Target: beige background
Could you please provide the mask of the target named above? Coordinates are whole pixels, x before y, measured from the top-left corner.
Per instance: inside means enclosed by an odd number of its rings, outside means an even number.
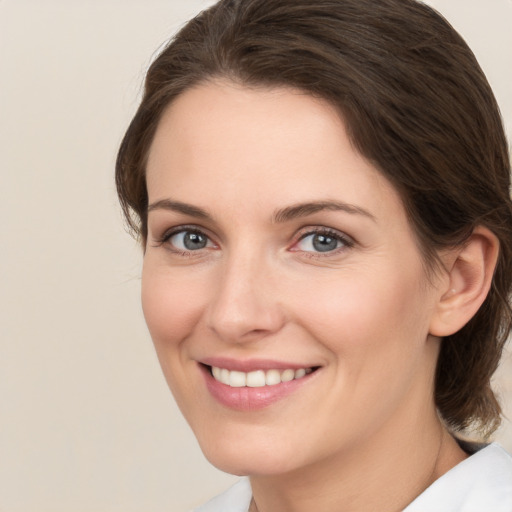
[[[140,251],[124,231],[113,187],[113,167],[117,145],[136,107],[143,74],[156,48],[193,14],[212,3],[206,0],[95,0],[0,0],[0,463],[0,512],[79,512],[184,511],[228,485],[234,478],[216,471],[205,462],[168,392],[145,328],[139,303]],[[512,0],[431,0],[469,41],[494,87],[510,133],[512,124]],[[508,412],[512,417],[512,361],[510,356],[497,381]],[[497,437],[512,451],[512,429],[509,422]]]

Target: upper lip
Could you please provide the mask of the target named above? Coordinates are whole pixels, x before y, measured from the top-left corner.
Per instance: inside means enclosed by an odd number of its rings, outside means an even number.
[[[282,370],[291,369],[295,370],[303,368],[314,368],[320,365],[315,365],[267,359],[251,359],[243,360],[224,357],[212,357],[200,360],[199,362],[205,365],[221,368],[233,371],[249,372],[259,370],[268,370],[273,369]]]

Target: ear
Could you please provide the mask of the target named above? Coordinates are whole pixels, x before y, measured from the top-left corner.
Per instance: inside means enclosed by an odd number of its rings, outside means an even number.
[[[496,236],[486,228],[478,226],[464,245],[448,252],[443,258],[447,273],[446,277],[440,290],[440,296],[435,306],[430,325],[430,334],[441,337],[453,334],[462,328],[476,313],[484,301],[490,289],[499,251],[499,242]]]

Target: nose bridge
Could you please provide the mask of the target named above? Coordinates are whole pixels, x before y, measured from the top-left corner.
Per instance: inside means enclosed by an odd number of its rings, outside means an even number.
[[[219,337],[226,341],[237,342],[242,342],[265,336],[279,329],[284,321],[283,313],[276,299],[276,295],[272,285],[273,277],[273,271],[272,266],[261,249],[255,249],[254,245],[249,244],[232,249],[224,259],[216,284],[216,288],[213,292],[208,315],[208,325]]]

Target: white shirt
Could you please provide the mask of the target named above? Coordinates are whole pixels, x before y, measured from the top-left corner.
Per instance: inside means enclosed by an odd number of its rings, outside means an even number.
[[[438,479],[411,503],[402,512],[512,512],[512,457],[496,442],[483,448],[457,465]],[[248,478],[242,478],[233,486],[225,492],[192,512],[247,512],[250,504],[252,493]]]

